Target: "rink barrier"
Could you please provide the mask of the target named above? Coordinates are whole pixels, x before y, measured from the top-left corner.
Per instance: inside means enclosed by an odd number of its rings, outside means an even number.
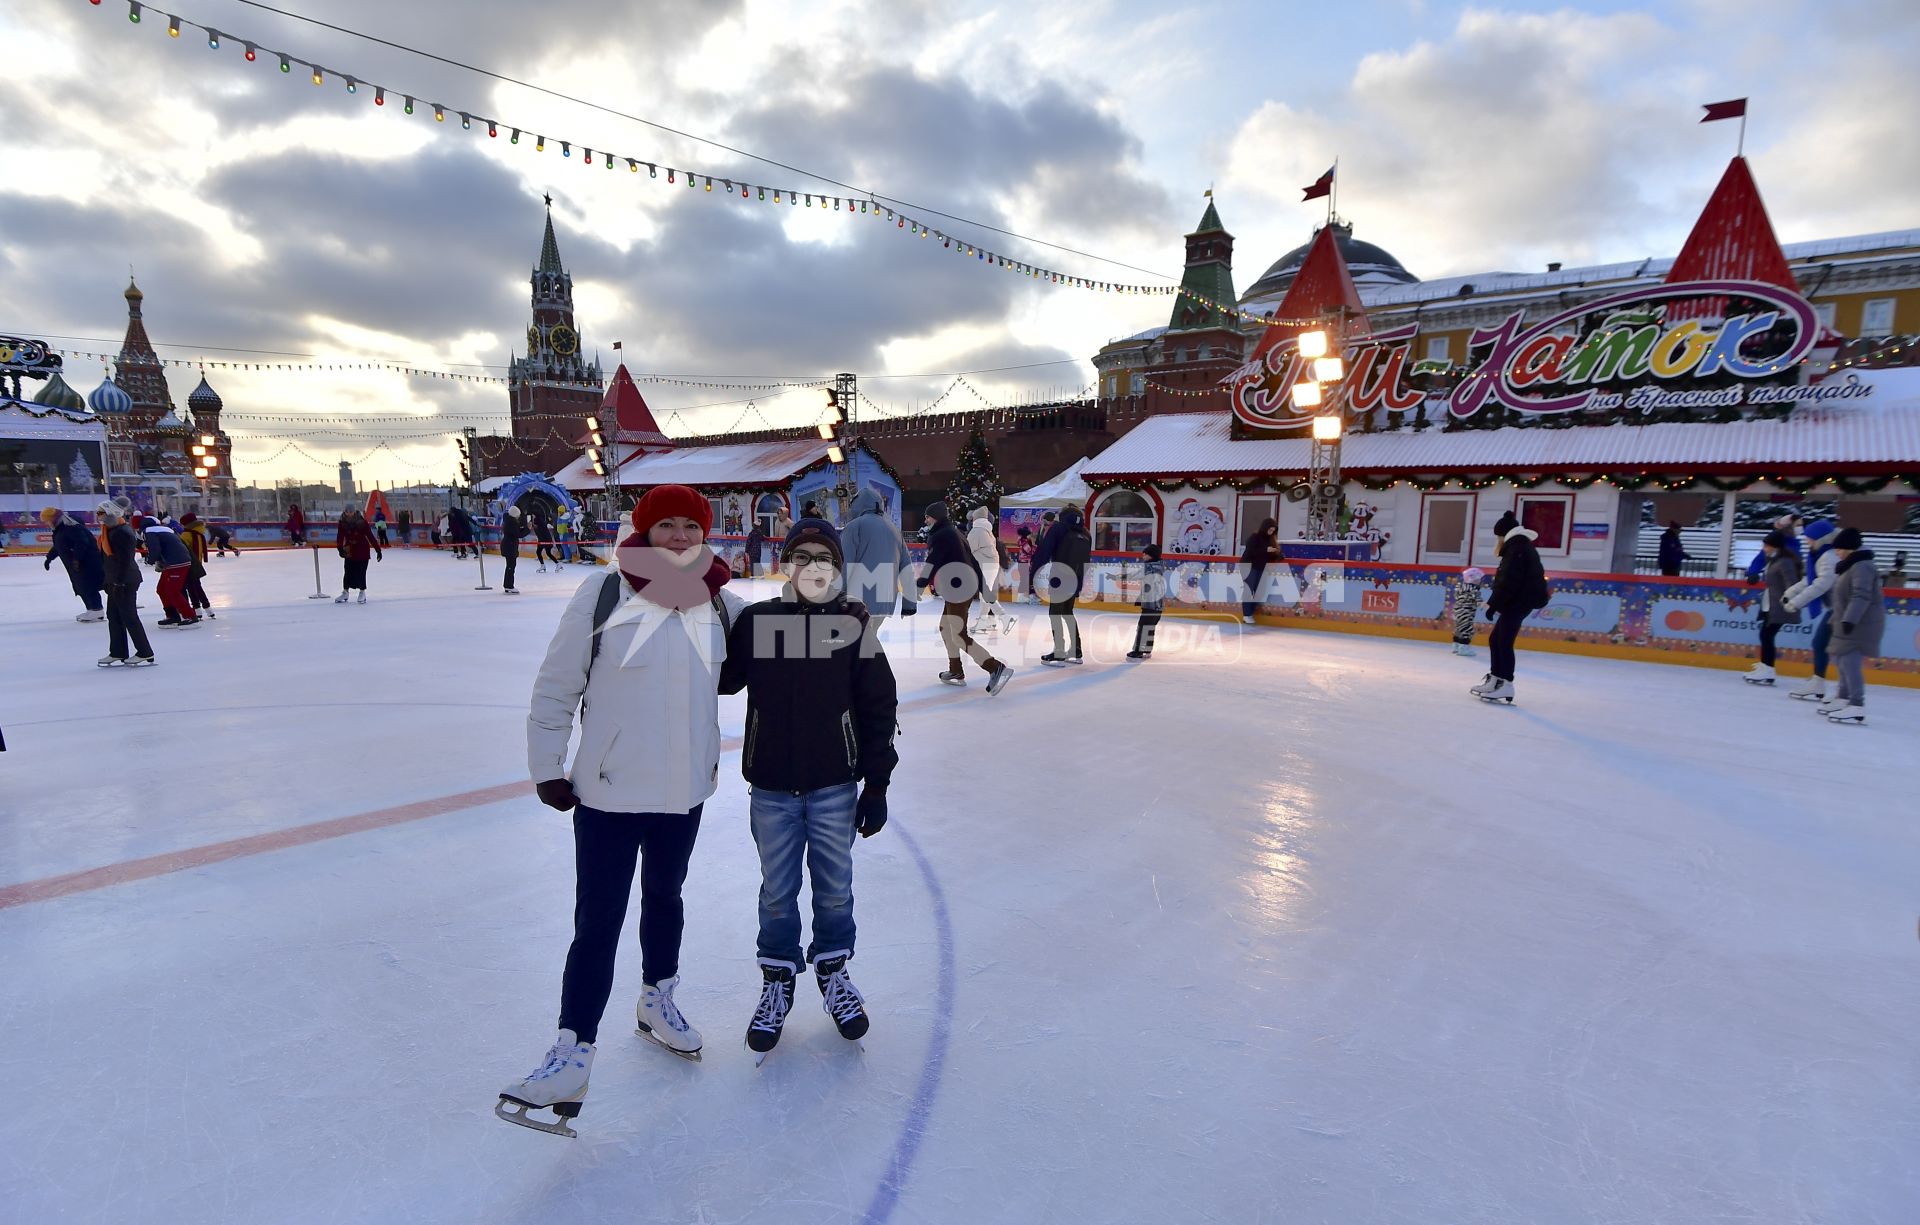
[[[1553,600],[1525,622],[1518,642],[1523,649],[1743,671],[1757,660],[1761,589],[1739,580],[1547,571]],[[1306,562],[1271,565],[1256,615],[1256,624],[1445,642],[1452,641],[1452,599],[1462,567],[1379,562]],[[1169,592],[1164,616],[1239,620],[1238,557],[1167,554]],[[1881,654],[1865,672],[1871,683],[1920,688],[1920,588],[1891,588],[1886,591],[1887,623]],[[1136,553],[1095,552],[1079,607],[1102,612],[1136,612],[1142,562]],[[1805,615],[1799,624],[1783,626],[1778,641],[1783,677],[1810,675],[1813,620]],[[1475,640],[1483,646],[1489,622],[1482,597]]]

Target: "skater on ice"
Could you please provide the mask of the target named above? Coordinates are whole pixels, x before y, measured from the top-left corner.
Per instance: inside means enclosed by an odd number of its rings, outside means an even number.
[[[209,535],[207,526],[193,511],[181,516],[180,539],[187,548],[191,560],[184,591],[192,608],[210,619],[214,617],[210,601],[202,582],[207,572],[206,563],[209,557]]]
[[[138,553],[140,540],[127,522],[125,508],[113,501],[103,501],[95,509],[96,520],[102,525],[99,540],[102,557],[110,647],[109,654],[96,661],[100,667],[153,665],[156,659],[137,609],[137,593],[142,581]]]
[[[916,581],[916,590],[922,592],[931,588],[941,603],[940,634],[948,656],[948,665],[938,678],[944,683],[963,688],[966,684],[963,657],[971,659],[987,673],[987,694],[996,695],[1011,678],[1012,669],[973,638],[967,624],[973,599],[981,595],[982,579],[979,567],[953,522],[945,502],[935,501],[926,511],[930,527],[924,571]]]
[[[1550,603],[1551,591],[1534,541],[1537,534],[1521,525],[1512,511],[1506,511],[1496,523],[1494,529],[1500,561],[1487,603],[1488,614],[1494,621],[1489,641],[1491,671],[1471,692],[1486,701],[1504,701],[1510,704],[1514,701],[1515,643],[1525,618]]]
[[[1034,569],[1035,592],[1047,608],[1052,636],[1053,649],[1040,658],[1044,665],[1056,667],[1082,664],[1083,647],[1075,610],[1077,596],[1084,586],[1087,565],[1091,555],[1091,539],[1084,527],[1081,513],[1077,508],[1069,507],[1062,510],[1036,550]]]
[[[1743,678],[1751,684],[1771,685],[1775,682],[1776,640],[1782,625],[1800,623],[1800,613],[1790,607],[1786,598],[1787,591],[1801,580],[1804,572],[1792,537],[1776,528],[1763,539],[1763,554],[1767,559],[1762,574],[1765,585],[1759,622],[1760,660]]]
[[[102,594],[105,584],[102,553],[92,534],[77,520],[59,508],[47,507],[39,515],[50,530],[51,542],[42,567],[48,571],[56,559],[62,563],[74,593],[83,601],[83,611],[74,618],[80,622],[97,622],[106,618]]]
[[[1245,585],[1245,595],[1242,602],[1242,622],[1247,625],[1255,625],[1255,615],[1261,605],[1261,585],[1269,565],[1280,564],[1284,559],[1278,540],[1278,524],[1276,519],[1267,518],[1246,541],[1240,558],[1242,579]]]
[[[337,529],[336,550],[343,562],[342,590],[334,602],[338,604],[348,604],[350,593],[357,592],[359,605],[367,602],[366,582],[369,559],[383,560],[384,552],[360,510],[349,509],[343,513]]]
[[[1133,647],[1126,657],[1135,661],[1151,658],[1157,626],[1162,618],[1167,590],[1167,565],[1162,559],[1160,547],[1150,542],[1142,548],[1143,561],[1139,605],[1141,611],[1137,623]]]
[[[186,547],[171,527],[151,516],[146,516],[142,523],[143,543],[149,563],[160,572],[157,594],[167,615],[157,623],[162,626],[184,628],[199,625],[199,618],[190,605],[185,593],[187,580],[191,569],[191,560]]]
[[[983,505],[970,512],[966,543],[981,576],[981,602],[984,610],[973,628],[975,633],[1000,634],[1011,628],[1009,619],[1000,611],[998,590],[1000,577],[1003,571],[1001,546],[993,529],[991,508]]]
[[[761,864],[757,957],[762,976],[761,999],[745,1034],[748,1048],[763,1058],[780,1040],[802,966],[812,963],[824,1009],[844,1039],[859,1041],[869,1029],[864,1001],[846,969],[855,952],[854,836],[872,837],[888,820],[887,789],[898,758],[893,742],[897,710],[896,679],[866,609],[844,595],[845,558],[838,532],[823,519],[802,518],[787,535],[780,554],[790,577],[778,595],[748,606],[731,628],[719,691],[749,695],[740,769],[750,788],[750,826]],[[798,901],[805,862],[811,885],[812,937],[803,955]]]
[[[304,547],[306,543],[306,522],[300,506],[296,503],[290,503],[288,514],[284,526],[293,547]]]
[[[636,1033],[676,1055],[697,1060],[704,1042],[675,1002],[684,919],[682,891],[705,803],[715,790],[721,753],[717,687],[730,624],[739,621],[744,602],[725,588],[729,570],[703,543],[711,525],[710,503],[693,489],[670,485],[649,490],[632,512],[633,534],[621,543],[610,572],[587,577],[567,604],[535,681],[527,727],[529,770],[542,804],[572,815],[575,861],[574,932],[562,980],[557,1038],[539,1068],[503,1090],[496,1113],[508,1121],[564,1135],[584,1101],[636,868],[640,876],[640,935],[644,991],[636,1004]],[[581,739],[569,770],[566,758],[577,711],[581,716]],[[557,1118],[551,1123],[527,1116],[529,1110],[550,1109]]]
[[[500,553],[504,561],[504,572],[501,591],[506,594],[518,594],[515,584],[515,574],[521,543],[527,531],[521,509],[517,505],[507,507],[501,517],[501,532]]]
[[[1803,611],[1815,619],[1811,645],[1812,674],[1802,685],[1791,691],[1789,697],[1824,703],[1826,675],[1830,661],[1829,649],[1833,628],[1830,608],[1825,597],[1834,584],[1838,557],[1830,539],[1836,530],[1832,521],[1820,520],[1806,526],[1804,534],[1810,548],[1807,574],[1783,593],[1787,607],[1796,614]]]
[[[848,597],[862,604],[876,627],[897,609],[904,615],[914,615],[916,607],[909,585],[912,563],[907,546],[882,505],[878,493],[865,488],[852,499],[849,521],[841,535],[849,586]],[[750,567],[755,557],[755,550],[750,546],[746,555]]]
[[[1874,551],[1863,548],[1862,534],[1856,529],[1848,528],[1837,533],[1832,550],[1838,557],[1829,615],[1839,620],[1830,648],[1839,679],[1835,698],[1819,707],[1833,723],[1865,723],[1865,699],[1864,660],[1880,655],[1886,619],[1882,582],[1874,563]]]

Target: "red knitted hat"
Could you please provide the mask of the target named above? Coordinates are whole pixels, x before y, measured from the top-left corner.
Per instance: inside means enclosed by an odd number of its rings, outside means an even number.
[[[664,485],[653,488],[641,497],[632,514],[633,527],[644,536],[655,524],[668,517],[683,517],[691,519],[700,524],[703,535],[712,532],[712,507],[706,496],[684,485]]]

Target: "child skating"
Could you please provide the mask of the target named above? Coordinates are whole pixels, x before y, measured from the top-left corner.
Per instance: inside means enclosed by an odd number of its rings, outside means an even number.
[[[750,788],[750,822],[762,869],[757,956],[763,979],[760,1000],[745,1037],[760,1063],[779,1041],[803,963],[813,963],[823,1007],[844,1039],[859,1041],[870,1026],[863,999],[846,971],[855,949],[853,858],[855,835],[870,837],[887,821],[886,789],[898,758],[893,743],[897,705],[895,677],[862,605],[844,596],[844,557],[837,531],[823,520],[802,518],[787,533],[780,552],[789,578],[777,596],[748,606],[731,629],[719,692],[748,692],[747,719],[740,766]],[[804,861],[812,882],[812,939],[803,958],[798,903]]]

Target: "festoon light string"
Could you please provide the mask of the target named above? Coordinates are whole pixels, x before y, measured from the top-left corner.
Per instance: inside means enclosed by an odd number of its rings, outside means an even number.
[[[1161,296],[1179,295],[1247,322],[1268,326],[1319,326],[1316,319],[1284,319],[1243,311],[1234,305],[1218,303],[1179,284],[1139,284],[1087,278],[1018,259],[949,233],[870,195],[863,198],[766,185],[730,176],[662,164],[659,160],[598,149],[570,139],[557,139],[562,158],[571,159],[578,144],[581,166],[612,170],[623,164],[634,175],[644,167],[650,181],[659,181],[664,170],[665,185],[711,196],[717,182],[726,197],[776,205],[815,207],[891,223],[896,232],[940,242],[942,248],[982,265],[997,268],[1038,282],[1106,293]],[[544,133],[470,110],[464,110],[367,80],[170,13],[167,33],[177,39],[184,27],[205,35],[210,49],[221,50],[224,40],[239,42],[249,63],[264,54],[276,60],[282,73],[290,76],[297,65],[315,86],[324,86],[331,75],[352,95],[369,88],[375,107],[385,107],[389,92],[401,97],[403,114],[413,115],[417,102],[431,109],[436,122],[445,123],[450,113],[459,119],[462,130],[473,131],[478,124],[489,138],[498,138],[504,126],[510,144],[520,145],[523,135],[531,136],[536,153],[545,152],[550,139]],[[151,7],[142,0],[128,0],[130,20],[137,24]],[[489,376],[457,376],[480,380]]]

